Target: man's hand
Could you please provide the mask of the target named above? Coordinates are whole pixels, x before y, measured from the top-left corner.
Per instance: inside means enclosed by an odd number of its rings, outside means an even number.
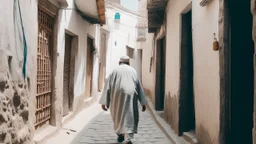
[[[146,109],[146,106],[144,104],[142,107],[142,111],[143,113]]]
[[[105,105],[102,105],[102,109],[105,111],[107,111],[107,109]]]

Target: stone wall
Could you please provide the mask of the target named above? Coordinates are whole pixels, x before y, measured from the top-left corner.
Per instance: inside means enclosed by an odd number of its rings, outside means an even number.
[[[35,106],[34,104],[36,92],[36,71],[33,70],[36,69],[37,32],[37,0],[25,1],[20,1],[21,9],[28,49],[27,73],[27,77],[24,79],[22,75],[23,57],[23,34],[22,36],[20,17],[18,9],[17,0],[13,1],[2,1],[0,7],[0,16],[2,20],[0,22],[0,92],[0,143],[13,144],[28,144],[33,143],[32,140],[34,128],[33,125],[35,118],[34,119]]]

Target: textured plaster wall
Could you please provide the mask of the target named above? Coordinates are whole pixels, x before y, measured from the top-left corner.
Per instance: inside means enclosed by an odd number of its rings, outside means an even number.
[[[77,49],[75,54],[75,58],[74,83],[73,85],[74,89],[73,93],[74,97],[73,112],[77,112],[83,108],[83,103],[85,99],[86,83],[86,78],[87,44],[87,36],[89,36],[95,40],[95,47],[99,49],[99,26],[91,24],[81,18],[81,16],[77,13],[75,9],[73,0],[68,0],[68,9],[60,9],[58,17],[58,29],[57,52],[57,70],[55,78],[56,84],[56,98],[54,102],[56,106],[55,112],[56,116],[57,125],[61,125],[60,124],[62,118],[63,86],[63,70],[64,66],[65,44],[65,33],[72,35],[77,41]],[[98,70],[98,58],[94,57],[94,63],[93,68],[94,66],[93,79],[93,97],[96,92],[97,88]]]
[[[166,76],[165,99],[166,99],[165,103],[165,107],[169,109],[165,109],[165,115],[168,116],[168,121],[171,125],[174,130],[178,133],[178,118],[179,94],[179,83],[180,73],[179,75],[180,69],[180,54],[181,32],[181,13],[190,5],[191,1],[191,0],[180,1],[178,0],[173,0],[168,2],[166,13],[166,19],[167,17],[166,24]]]
[[[23,40],[20,22],[20,18],[18,10],[17,0],[13,1],[6,1],[2,0],[0,7],[0,16],[2,20],[0,22],[0,92],[0,143],[13,144],[27,144],[32,143],[33,132],[34,130],[33,125],[35,118],[34,114],[35,110],[36,80],[36,71],[33,70],[36,69],[37,49],[37,0],[25,1],[21,1],[21,8],[28,48],[27,74],[27,78],[24,80],[22,76],[23,54]]]
[[[155,71],[154,64],[152,66],[151,73],[150,70],[150,62],[152,54],[154,50],[153,44],[154,34],[152,33],[148,33],[148,29],[146,27],[146,41],[137,42],[137,46],[142,49],[142,77],[141,75],[142,81],[141,79],[146,95],[150,97],[151,100],[153,100],[155,85],[154,79],[155,75]],[[143,17],[147,17],[147,0],[141,0],[139,2],[139,6],[140,12],[139,14]],[[143,26],[147,26],[148,24],[147,20],[141,18],[138,20],[138,24]]]
[[[151,99],[152,100],[154,95],[155,85],[154,79],[155,75],[155,69],[153,64],[152,66],[151,73],[150,70],[150,59],[151,61],[152,51],[155,50],[151,48],[153,48],[153,34],[147,34],[147,38],[144,48],[143,46],[142,63],[142,83],[146,93]]]
[[[212,45],[214,37],[214,33],[216,34],[216,38],[218,38],[218,31],[219,9],[219,1],[213,1],[205,7],[199,6],[200,0],[195,0],[192,4],[193,10],[192,14],[193,32],[193,41],[194,63],[194,90],[195,100],[196,122],[196,130],[199,141],[201,143],[215,144],[218,143],[219,125],[219,117],[220,109],[219,111],[220,103],[219,92],[220,88],[219,69],[219,52],[213,51],[212,49]]]

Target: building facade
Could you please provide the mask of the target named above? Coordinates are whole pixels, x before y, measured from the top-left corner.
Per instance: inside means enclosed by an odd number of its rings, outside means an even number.
[[[110,0],[105,0],[106,6],[106,23],[107,24],[102,27],[102,34],[107,35],[107,40],[106,61],[106,72],[104,78],[107,78],[110,73],[119,65],[119,61],[121,56],[127,55],[131,58],[130,61],[131,66],[136,70],[139,76],[141,76],[142,54],[142,47],[139,46],[138,39],[138,32],[137,23],[139,19],[146,19],[146,17],[144,17],[138,13],[137,12],[133,12],[123,6],[118,2],[114,2]]]
[[[243,1],[243,2],[223,0],[219,1],[212,0],[212,1],[205,0],[185,1],[173,0],[167,1],[151,0],[147,2],[148,16],[148,31],[154,35],[153,38],[152,51],[145,49],[143,56],[143,75],[142,79],[144,87],[155,106],[156,110],[164,111],[164,118],[179,136],[184,136],[187,140],[192,141],[194,137],[187,137],[188,133],[196,136],[199,143],[208,144],[249,143],[255,143],[255,133],[253,129],[256,121],[254,118],[255,105],[254,107],[254,64],[254,51],[255,45],[253,41],[255,38],[255,32],[253,19],[255,15],[255,1]]]
[[[0,23],[1,31],[0,43],[1,45],[1,72],[0,85],[1,89],[0,120],[0,143],[20,143],[34,143],[34,140],[40,142],[44,136],[37,136],[43,128],[51,127],[60,128],[64,122],[70,119],[96,99],[98,88],[98,81],[99,61],[97,55],[100,48],[100,24],[105,24],[105,14],[104,1],[100,0],[87,2],[93,8],[88,11],[84,11],[84,6],[79,1],[69,0],[42,0],[22,1],[19,0],[15,1],[2,2],[0,8],[1,18],[6,19]],[[94,15],[87,15],[89,13]]]

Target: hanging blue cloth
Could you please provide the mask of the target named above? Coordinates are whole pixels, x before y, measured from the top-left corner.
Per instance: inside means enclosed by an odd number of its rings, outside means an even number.
[[[25,33],[24,28],[22,17],[20,5],[20,0],[18,0],[18,5],[20,17],[21,24],[23,37],[23,41],[24,51],[24,55],[23,66],[22,71],[24,79],[26,78],[26,71],[27,57],[27,45]]]

